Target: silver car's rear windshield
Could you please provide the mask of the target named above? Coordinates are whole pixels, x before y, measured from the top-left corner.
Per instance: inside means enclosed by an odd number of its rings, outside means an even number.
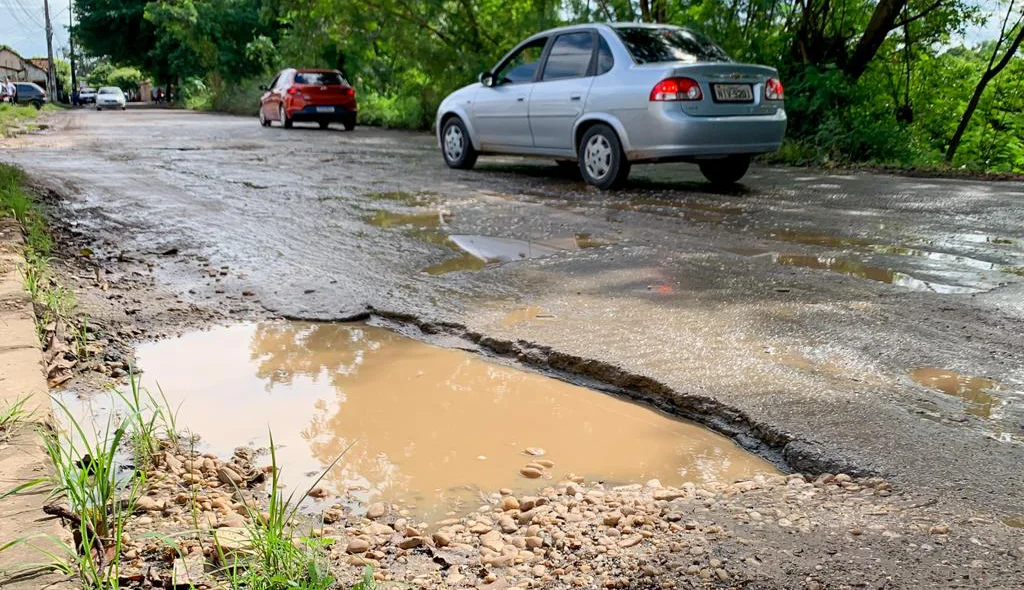
[[[683,28],[671,27],[618,27],[614,29],[627,48],[636,63],[682,62],[686,63],[707,62],[728,62],[732,61],[728,54],[708,38],[698,33]]]

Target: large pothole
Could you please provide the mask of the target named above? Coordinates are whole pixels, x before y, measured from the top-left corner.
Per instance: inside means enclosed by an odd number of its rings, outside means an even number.
[[[505,487],[526,494],[557,481],[577,476],[586,480],[622,484],[658,479],[665,485],[729,481],[777,471],[770,463],[736,446],[731,440],[700,426],[668,416],[635,403],[466,352],[427,344],[379,327],[356,324],[274,321],[217,328],[140,346],[136,352],[144,386],[163,392],[170,406],[178,409],[177,426],[200,435],[205,450],[226,456],[238,445],[267,446],[272,430],[285,485],[302,491],[344,451],[344,456],[320,484],[356,507],[380,500],[402,505],[428,522],[476,508],[489,493]],[[78,403],[76,414],[101,416],[112,408],[112,398],[93,398]]]

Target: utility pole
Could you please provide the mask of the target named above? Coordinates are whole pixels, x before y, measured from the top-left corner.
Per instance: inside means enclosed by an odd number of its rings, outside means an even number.
[[[54,60],[52,44],[52,28],[48,4],[48,0],[44,0],[44,6],[45,28],[47,43],[48,60],[47,83],[47,97],[49,102],[56,102],[56,90],[55,75]]]
[[[71,88],[68,93],[70,94],[78,90],[77,76],[76,73],[76,62],[74,44],[74,30],[73,7],[73,0],[69,0],[69,35],[70,57],[71,79]]]

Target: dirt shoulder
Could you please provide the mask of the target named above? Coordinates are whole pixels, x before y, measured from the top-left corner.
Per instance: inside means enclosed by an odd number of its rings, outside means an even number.
[[[46,454],[37,430],[48,427],[51,419],[48,390],[42,367],[42,353],[37,335],[32,299],[24,289],[22,270],[24,266],[22,226],[11,218],[0,217],[0,334],[4,335],[0,349],[0,413],[8,416],[10,422],[0,427],[0,493],[18,489],[48,475]],[[46,563],[44,551],[60,556],[69,537],[57,520],[45,517],[41,509],[47,498],[45,492],[29,490],[15,494],[0,499],[0,546],[20,538],[27,541],[0,552],[0,586],[14,590],[43,588],[71,588],[64,575],[25,568],[26,564]]]

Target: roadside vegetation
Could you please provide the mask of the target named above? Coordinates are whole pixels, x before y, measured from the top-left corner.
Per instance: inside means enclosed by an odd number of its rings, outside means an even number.
[[[41,109],[37,109],[30,105],[12,105],[8,103],[4,103],[0,105],[0,137],[5,137],[10,135],[17,129],[24,126],[26,122],[34,121],[41,113],[56,110],[60,110],[60,108],[52,105],[46,105]]]
[[[72,291],[58,284],[50,265],[53,244],[44,216],[32,193],[26,187],[23,173],[16,167],[0,164],[0,216],[11,216],[22,226],[25,236],[24,258],[26,262],[22,269],[25,288],[30,293],[37,310],[37,329],[44,348],[54,354],[58,353],[46,339],[47,335],[70,333],[84,339],[86,330],[83,319],[80,327],[76,327],[75,319],[76,299]],[[84,354],[84,340],[76,348],[82,349],[71,353]]]
[[[162,84],[173,84],[189,107],[254,115],[260,86],[284,65],[340,67],[358,90],[361,123],[413,129],[429,128],[439,101],[450,91],[471,82],[526,35],[555,25],[591,21],[651,21],[689,26],[711,36],[736,59],[778,67],[785,83],[790,125],[787,144],[774,160],[794,164],[872,164],[901,167],[1024,174],[1024,59],[1018,53],[1024,38],[1024,0],[993,3],[976,0],[853,0],[848,2],[761,0],[610,0],[593,3],[576,0],[472,0],[462,3],[346,0],[164,0],[129,0],[114,6],[104,0],[83,0],[76,4],[79,37],[85,50],[119,64],[140,68]],[[986,39],[967,34],[983,24]]]

